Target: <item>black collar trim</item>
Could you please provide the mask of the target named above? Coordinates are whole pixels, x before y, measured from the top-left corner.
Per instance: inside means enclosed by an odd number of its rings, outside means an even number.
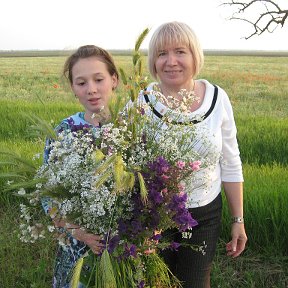
[[[212,85],[214,86],[214,92],[213,99],[211,105],[209,109],[202,118],[201,120],[195,120],[195,119],[190,121],[190,123],[195,124],[196,124],[203,121],[205,119],[210,115],[214,108],[217,100],[218,94],[218,88],[216,85]],[[159,112],[152,106],[153,107],[151,107],[154,114],[159,118],[163,118],[163,115]],[[150,102],[150,100],[148,96],[144,90],[144,98],[147,104],[151,103]],[[173,124],[186,124],[182,122],[172,121]]]

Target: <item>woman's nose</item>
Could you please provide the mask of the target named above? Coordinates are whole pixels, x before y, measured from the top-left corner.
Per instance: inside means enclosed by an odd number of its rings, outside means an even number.
[[[168,53],[167,56],[167,64],[170,65],[175,65],[176,63],[176,58],[174,54],[172,53]]]

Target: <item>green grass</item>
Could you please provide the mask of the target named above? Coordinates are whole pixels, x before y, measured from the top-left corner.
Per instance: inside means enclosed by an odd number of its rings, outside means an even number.
[[[288,178],[288,167],[282,167],[278,164],[272,165],[263,165],[259,166],[246,164],[244,167],[245,188],[244,193],[244,205],[246,225],[245,226],[249,234],[249,239],[248,246],[259,253],[271,253],[281,255],[288,255],[288,246],[284,243],[288,243],[287,206],[288,200],[287,185],[286,181]],[[223,222],[223,235],[228,241],[230,229],[230,223]],[[224,219],[229,219],[227,205],[224,205],[224,209],[223,213]]]
[[[40,288],[51,287],[51,282],[53,265],[55,250],[55,241],[51,238],[40,241],[36,245],[32,244],[27,244],[19,242],[17,227],[18,227],[19,211],[18,212],[19,206],[14,203],[14,205],[10,205],[0,208],[0,225],[1,229],[0,238],[0,287],[11,288],[28,288],[26,287]]]
[[[288,118],[279,118],[267,116],[266,117],[249,115],[245,117],[241,115],[237,117],[238,140],[242,159],[243,162],[257,165],[266,164],[279,164],[287,166],[288,162],[288,143],[287,139],[288,131]]]
[[[288,286],[288,211],[286,207],[288,202],[287,184],[288,174],[288,146],[287,142],[288,128],[288,69],[288,57],[225,56],[221,55],[216,56],[208,55],[205,59],[205,66],[199,78],[204,78],[223,87],[228,94],[233,105],[235,118],[237,124],[239,145],[243,164],[245,180],[244,187],[244,203],[246,227],[248,238],[247,248],[243,255],[236,259],[229,259],[225,254],[225,242],[229,241],[230,227],[227,205],[224,201],[222,234],[212,272],[212,287],[230,288],[235,287],[283,288]],[[0,58],[0,112],[2,116],[0,128],[0,149],[12,151],[31,159],[35,153],[42,153],[44,145],[44,138],[31,137],[28,130],[30,124],[27,115],[37,115],[56,124],[62,119],[80,110],[80,106],[71,92],[61,79],[61,70],[65,57],[61,55],[56,57],[10,57]],[[52,270],[56,244],[53,239],[47,239],[34,245],[21,243],[17,237],[17,228],[19,215],[18,206],[18,198],[3,191],[4,181],[0,180],[0,287],[10,288],[19,287],[51,287]],[[131,57],[118,53],[115,57],[117,66],[131,72]],[[125,93],[121,84],[117,93]]]
[[[276,254],[255,253],[255,251],[248,246],[245,251],[240,257],[233,259],[225,256],[225,243],[221,240],[218,246],[218,252],[215,258],[211,278],[211,287],[216,288],[237,288],[241,287],[258,288],[286,288],[288,284],[288,257],[280,257]]]

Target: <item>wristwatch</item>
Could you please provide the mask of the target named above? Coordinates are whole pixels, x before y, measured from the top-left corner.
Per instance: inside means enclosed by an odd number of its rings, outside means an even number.
[[[232,224],[235,223],[244,223],[244,217],[233,217],[231,218]]]

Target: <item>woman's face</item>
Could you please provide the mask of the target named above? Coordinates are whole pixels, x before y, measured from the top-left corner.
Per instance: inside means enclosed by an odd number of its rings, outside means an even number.
[[[174,90],[177,89],[190,89],[192,77],[194,74],[194,69],[195,71],[193,60],[192,53],[189,48],[184,45],[170,45],[158,51],[157,57],[155,63],[157,75],[161,83],[161,85]]]
[[[71,87],[76,96],[84,107],[87,114],[91,117],[93,113],[99,113],[102,109],[102,107],[107,108],[109,99],[112,94],[112,90],[116,87],[118,83],[118,79],[115,75],[111,76],[108,71],[106,64],[102,62],[98,57],[92,56],[92,57],[80,59],[76,62],[72,69],[72,83]]]

